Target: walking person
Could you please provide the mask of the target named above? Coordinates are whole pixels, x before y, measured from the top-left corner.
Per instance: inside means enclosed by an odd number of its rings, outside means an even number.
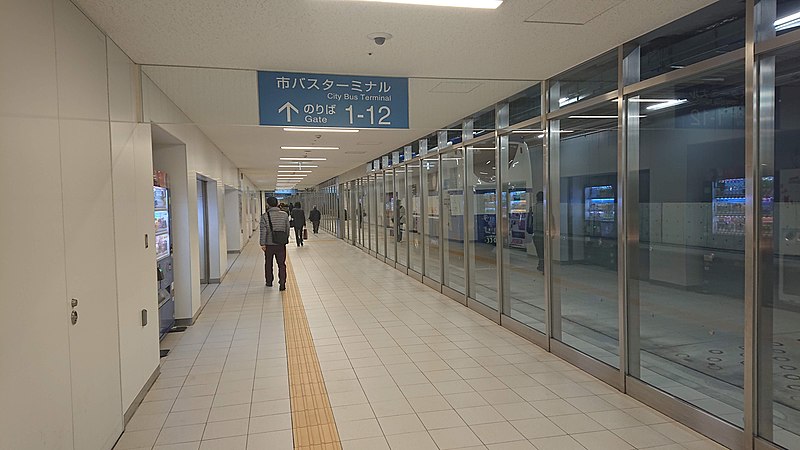
[[[532,234],[533,242],[538,258],[538,263],[537,270],[542,273],[544,272],[544,217],[543,192],[539,191],[536,195],[536,202],[534,206],[529,209],[527,226],[526,227],[529,234]]]
[[[309,215],[309,219],[312,223],[313,227],[313,233],[318,234],[321,218],[321,214],[315,205]]]
[[[306,218],[304,210],[301,207],[301,202],[296,202],[291,212],[292,225],[293,229],[294,227],[297,246],[299,247],[304,245],[303,236],[303,230],[306,224]]]
[[[267,203],[268,207],[266,213],[263,214],[260,220],[260,245],[265,254],[265,275],[267,287],[272,287],[274,282],[273,263],[273,259],[277,262],[278,268],[279,291],[286,291],[287,272],[286,263],[286,248],[289,238],[289,218],[288,214],[279,208],[277,198],[273,197],[267,197]]]

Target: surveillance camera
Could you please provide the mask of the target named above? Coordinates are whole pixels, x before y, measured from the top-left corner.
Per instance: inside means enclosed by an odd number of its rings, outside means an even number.
[[[373,39],[375,43],[375,44],[381,46],[386,42],[386,37],[382,36],[377,36]]]
[[[383,32],[378,32],[369,34],[367,37],[372,40],[376,45],[380,46],[384,45],[386,41],[392,38],[391,34]]]

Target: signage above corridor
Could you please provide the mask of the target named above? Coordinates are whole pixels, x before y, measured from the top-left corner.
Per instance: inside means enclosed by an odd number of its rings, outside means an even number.
[[[408,78],[354,76],[258,71],[258,88],[260,125],[283,126],[338,127],[403,129],[408,128]]]

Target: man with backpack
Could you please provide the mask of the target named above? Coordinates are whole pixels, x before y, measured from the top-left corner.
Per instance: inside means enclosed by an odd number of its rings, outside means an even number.
[[[273,265],[273,257],[277,262],[278,268],[279,290],[286,291],[287,272],[286,263],[286,246],[289,241],[289,215],[278,207],[278,200],[274,197],[267,197],[267,203],[268,207],[266,213],[261,216],[260,223],[260,245],[265,254],[265,275],[267,287],[272,287],[274,282]]]
[[[318,210],[316,206],[314,206],[310,213],[309,218],[313,225],[313,233],[316,234],[318,233],[321,219],[321,214],[319,210]]]

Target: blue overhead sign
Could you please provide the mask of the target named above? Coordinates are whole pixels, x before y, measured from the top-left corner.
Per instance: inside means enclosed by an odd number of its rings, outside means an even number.
[[[366,128],[408,128],[408,78],[400,78],[333,75],[258,71],[258,85],[260,124],[274,126],[341,127]]]

